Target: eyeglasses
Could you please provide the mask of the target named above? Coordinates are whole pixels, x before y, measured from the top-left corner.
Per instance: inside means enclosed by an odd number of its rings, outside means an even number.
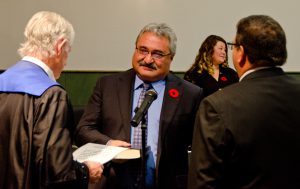
[[[240,46],[240,44],[229,42],[227,42],[228,48],[232,50],[233,48],[233,46]]]
[[[155,50],[153,51],[149,51],[148,49],[144,48],[140,48],[136,47],[137,52],[141,55],[146,56],[149,54],[150,54],[151,58],[156,59],[154,60],[162,59],[164,57],[171,55],[171,53],[164,54],[163,52]]]

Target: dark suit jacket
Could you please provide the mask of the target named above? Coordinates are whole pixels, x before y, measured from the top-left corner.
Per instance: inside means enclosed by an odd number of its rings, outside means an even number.
[[[292,189],[300,188],[300,147],[299,143],[300,135],[300,103],[299,99],[300,95],[300,82],[297,80],[288,76],[279,68],[269,68],[255,71],[249,74],[240,82],[232,85],[204,99],[201,103],[198,115],[197,115],[192,147],[192,157],[188,180],[190,189],[203,188],[228,188],[233,189],[238,188],[249,189],[247,188],[264,189],[277,189],[287,188]]]
[[[202,97],[202,90],[198,87],[170,73],[166,78],[166,86],[161,113],[158,144],[157,161],[157,181],[160,188],[176,188],[184,177],[183,175],[187,175],[188,164],[187,155],[187,148],[191,143],[195,115]],[[89,142],[106,144],[110,139],[116,139],[126,141],[130,143],[131,127],[130,123],[132,106],[135,75],[134,70],[124,72],[109,76],[105,76],[99,79],[97,83],[77,129],[77,137],[79,145]],[[172,89],[176,89],[179,93],[179,97],[173,97],[168,93]]]

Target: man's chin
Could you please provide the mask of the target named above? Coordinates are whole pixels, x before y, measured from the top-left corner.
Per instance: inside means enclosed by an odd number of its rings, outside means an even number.
[[[153,71],[142,71],[138,73],[138,77],[139,76],[141,80],[146,81],[147,81],[151,82],[156,81],[157,76],[155,75],[157,74],[153,73]]]
[[[156,72],[152,71],[153,72],[141,72],[137,74],[141,80],[150,82],[154,82],[164,79],[165,76]]]

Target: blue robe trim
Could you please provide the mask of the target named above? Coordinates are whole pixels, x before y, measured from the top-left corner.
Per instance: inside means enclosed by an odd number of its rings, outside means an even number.
[[[60,86],[58,83],[49,78],[47,74],[42,68],[35,64],[27,61],[19,61],[14,65],[6,70],[5,72],[0,75],[0,92],[20,93],[24,93],[29,94],[35,96],[40,96],[49,88],[56,85]]]

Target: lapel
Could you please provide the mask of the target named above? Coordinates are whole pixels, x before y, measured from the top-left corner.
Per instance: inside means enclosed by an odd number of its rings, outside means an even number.
[[[118,102],[121,114],[121,123],[126,124],[122,127],[124,130],[127,143],[128,142],[130,142],[130,127],[131,129],[130,123],[131,117],[133,89],[134,85],[135,72],[131,69],[131,70],[125,72],[119,75],[118,74],[116,86],[117,90]]]
[[[163,103],[161,112],[160,125],[160,138],[163,138],[166,132],[172,121],[174,116],[183,92],[182,85],[181,81],[173,75],[171,74],[170,73],[167,77],[166,81],[166,85]],[[179,92],[179,96],[177,97],[172,97],[170,94],[170,90],[175,90]]]
[[[157,166],[158,166],[161,154],[162,146],[164,139],[168,129],[173,125],[177,123],[172,123],[173,118],[177,109],[183,93],[183,89],[181,80],[173,75],[169,73],[166,79],[166,86],[164,96],[161,113],[160,119],[159,138],[158,142],[157,161]],[[179,93],[178,97],[175,97],[176,95],[172,97],[170,94],[170,90],[179,92]]]

